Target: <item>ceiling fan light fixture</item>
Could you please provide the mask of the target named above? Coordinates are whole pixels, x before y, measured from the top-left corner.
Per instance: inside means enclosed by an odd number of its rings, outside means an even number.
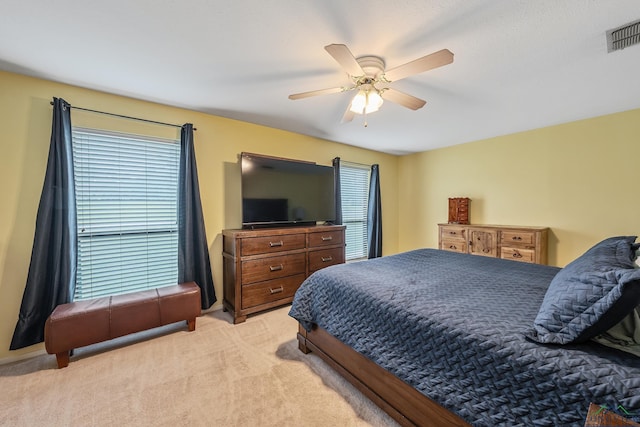
[[[321,95],[350,91],[356,92],[343,115],[342,123],[351,122],[356,114],[365,115],[365,128],[366,126],[366,114],[377,111],[383,104],[382,93],[386,94],[384,99],[412,110],[418,110],[426,104],[424,100],[388,87],[375,88],[375,84],[385,85],[430,70],[452,63],[455,55],[447,49],[443,49],[388,70],[383,59],[377,56],[369,55],[356,58],[347,46],[343,44],[329,44],[324,49],[331,55],[347,74],[353,83],[348,87],[337,87],[326,89],[310,91],[289,95],[289,99],[296,100]]]
[[[359,114],[369,114],[378,111],[383,104],[383,100],[379,93],[377,89],[373,88],[373,90],[367,90],[361,89],[356,95],[353,99],[351,104],[350,111]]]

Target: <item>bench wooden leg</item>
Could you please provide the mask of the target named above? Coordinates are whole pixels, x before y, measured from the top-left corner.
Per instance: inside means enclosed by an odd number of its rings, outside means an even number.
[[[188,320],[187,319],[188,329],[190,332],[195,330],[196,326],[196,318]]]
[[[65,351],[65,352],[56,353],[56,357],[58,368],[63,368],[68,366],[69,362],[69,351]]]

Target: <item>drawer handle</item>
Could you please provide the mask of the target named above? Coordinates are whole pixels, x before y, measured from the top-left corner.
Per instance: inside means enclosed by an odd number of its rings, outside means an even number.
[[[522,258],[522,255],[520,253],[516,252],[514,252],[512,256],[514,258]]]
[[[451,235],[453,235],[458,234],[454,231],[449,231],[450,236]]]
[[[279,247],[283,246],[283,241],[280,241],[276,242],[269,242],[270,247]]]
[[[273,272],[278,271],[283,269],[283,264],[279,264],[281,265],[271,266],[269,268],[272,273]]]
[[[517,241],[523,240],[522,239],[522,237],[518,236],[514,236],[513,235],[512,240]]]
[[[332,240],[332,236],[323,236],[321,237],[322,241],[330,241]]]
[[[484,249],[483,250],[484,253],[489,253],[491,250],[487,248],[486,248]]]
[[[329,262],[333,260],[332,256],[327,256],[329,257],[322,257],[322,262]]]
[[[450,249],[456,249],[458,248],[454,245],[450,245],[449,248]]]
[[[280,287],[273,289],[274,288],[269,288],[270,294],[274,294],[283,292],[284,290],[283,286],[280,286]]]

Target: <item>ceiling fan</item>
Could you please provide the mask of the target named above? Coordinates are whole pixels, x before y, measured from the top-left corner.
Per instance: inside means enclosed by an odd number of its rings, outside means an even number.
[[[388,70],[385,70],[385,63],[383,59],[377,56],[363,56],[356,58],[345,44],[329,44],[324,49],[338,62],[347,73],[353,82],[353,86],[337,87],[305,92],[289,95],[289,99],[295,100],[315,96],[357,90],[342,118],[342,122],[348,122],[353,120],[355,114],[367,114],[377,111],[385,99],[413,110],[421,109],[427,101],[388,87],[389,83],[420,73],[449,64],[453,62],[453,53],[446,49],[441,50]]]

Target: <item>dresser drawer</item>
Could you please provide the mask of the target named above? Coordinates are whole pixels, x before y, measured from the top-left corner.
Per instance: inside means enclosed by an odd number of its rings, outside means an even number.
[[[305,273],[306,253],[293,254],[243,261],[241,266],[242,276],[242,283],[246,284],[284,277],[297,274]]]
[[[253,315],[262,311],[290,303],[298,287],[313,271],[327,266],[345,262],[345,226],[309,225],[303,226],[275,228],[223,230],[223,307],[232,314],[234,324],[245,322],[248,315]]]
[[[526,231],[507,230],[505,231],[501,231],[501,236],[500,240],[503,245],[517,244],[518,245],[526,245],[530,246],[535,244],[535,233]]]
[[[321,250],[310,251],[308,255],[309,257],[309,271],[310,273],[323,268],[333,265],[337,264],[341,264],[345,262],[344,257],[344,248],[340,247],[340,248],[325,249]]]
[[[467,251],[467,242],[463,240],[442,240],[440,249],[448,251],[464,253],[468,252]]]
[[[335,231],[329,231],[314,233],[309,233],[309,247],[312,248],[333,245],[344,245],[344,233],[340,230]]]
[[[304,271],[303,273],[279,279],[275,279],[242,286],[242,309],[246,309],[286,298],[292,298],[295,293],[305,278]]]
[[[451,241],[451,240],[464,241],[466,242],[466,228],[459,226],[445,226],[441,228],[441,240],[444,241],[446,240]]]
[[[500,257],[504,259],[509,259],[523,262],[527,262],[531,263],[535,262],[535,251],[532,249],[528,249],[508,247],[502,247],[500,253]]]
[[[438,227],[438,248],[443,250],[492,257],[497,257],[531,263],[546,264],[547,256],[548,228],[539,226],[523,226],[511,225],[463,224],[441,223]]]
[[[284,235],[280,235],[266,236],[246,238],[242,240],[242,245],[241,256],[246,256],[270,253],[288,251],[298,249],[304,249],[306,245],[305,238],[305,234],[286,234]]]

